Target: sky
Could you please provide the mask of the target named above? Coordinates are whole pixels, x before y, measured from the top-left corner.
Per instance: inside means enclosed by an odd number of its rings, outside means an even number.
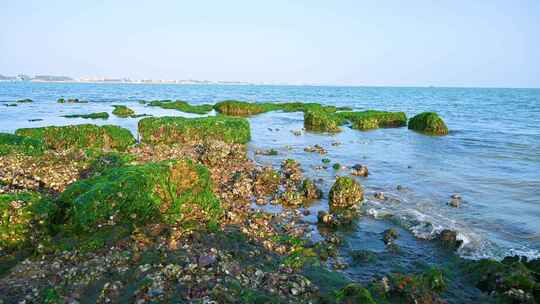
[[[249,0],[207,1],[158,0],[150,1],[124,0],[94,1],[52,0],[45,1],[0,0],[0,75],[30,74],[65,75],[75,77],[95,76],[126,77],[137,79],[188,79],[300,84],[402,86],[531,87],[540,87],[540,0],[518,0],[386,1],[337,0],[257,1]]]

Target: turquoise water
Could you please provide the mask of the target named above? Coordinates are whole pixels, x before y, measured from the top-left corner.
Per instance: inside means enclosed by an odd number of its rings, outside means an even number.
[[[430,239],[439,231],[445,228],[456,229],[465,243],[458,251],[461,256],[470,258],[487,257],[501,257],[509,254],[540,255],[540,89],[398,88],[368,87],[253,86],[97,84],[0,83],[0,101],[9,102],[25,98],[34,99],[34,103],[8,107],[0,105],[0,132],[14,132],[17,128],[78,123],[117,124],[136,132],[137,119],[121,119],[113,116],[108,120],[64,119],[61,115],[103,111],[112,112],[111,104],[127,104],[137,112],[161,116],[168,115],[194,116],[171,110],[147,107],[137,103],[141,99],[180,99],[194,103],[211,103],[227,99],[254,101],[302,101],[352,107],[356,110],[373,109],[406,112],[408,116],[425,111],[437,111],[446,121],[451,131],[447,137],[429,137],[401,128],[362,132],[345,128],[343,132],[333,136],[306,133],[301,136],[294,136],[291,131],[302,129],[303,113],[267,113],[251,118],[253,138],[249,149],[274,148],[281,152],[277,157],[253,156],[259,163],[277,165],[283,158],[292,157],[300,161],[307,175],[313,178],[323,178],[322,186],[327,192],[336,174],[345,174],[346,170],[336,173],[332,168],[316,170],[322,164],[320,155],[303,152],[303,148],[317,143],[328,149],[328,158],[347,166],[359,163],[367,165],[370,171],[369,178],[358,178],[369,193],[365,209],[367,215],[349,235],[349,248],[368,248],[375,251],[380,250],[379,234],[388,226],[395,226],[411,236],[397,241],[404,248],[410,248],[409,261],[421,252],[429,249],[423,239]],[[453,193],[458,193],[465,199],[461,208],[453,208],[446,205]],[[89,100],[89,104],[56,104],[59,97]],[[369,198],[375,191],[383,191],[390,200],[383,203]],[[327,202],[323,200],[310,207],[314,212],[325,207]],[[331,145],[333,141],[343,142],[338,146]],[[397,191],[396,185],[402,185],[404,189]],[[313,215],[307,220],[315,221]]]

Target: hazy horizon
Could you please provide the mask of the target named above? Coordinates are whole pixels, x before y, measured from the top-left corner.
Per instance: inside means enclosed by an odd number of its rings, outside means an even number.
[[[540,17],[540,3],[535,1],[480,1],[472,3],[465,1],[442,2],[435,4],[425,1],[379,3],[375,1],[339,1],[335,3],[320,1],[274,1],[271,5],[246,1],[179,3],[172,1],[155,1],[151,3],[135,3],[128,1],[100,2],[73,2],[63,1],[25,1],[4,3],[0,16],[6,26],[0,33],[0,74],[63,75],[77,78],[99,76],[141,79],[191,79],[217,81],[242,81],[260,83],[353,86],[471,87],[540,88],[540,32],[538,24]]]

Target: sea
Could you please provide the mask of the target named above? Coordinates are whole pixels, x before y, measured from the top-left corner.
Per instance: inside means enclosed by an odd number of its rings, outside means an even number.
[[[460,258],[471,259],[487,258],[500,259],[508,255],[523,255],[531,258],[540,257],[540,89],[410,87],[271,86],[261,85],[195,85],[2,82],[0,86],[0,132],[12,133],[19,128],[89,123],[102,125],[113,124],[128,128],[137,138],[137,123],[140,118],[118,118],[113,115],[107,120],[90,120],[61,117],[67,114],[84,114],[103,111],[111,113],[113,104],[127,105],[141,115],[196,117],[200,115],[146,106],[139,100],[183,100],[194,104],[211,103],[231,99],[253,102],[314,102],[330,105],[351,107],[356,111],[368,110],[403,111],[410,117],[425,111],[436,111],[446,122],[450,131],[447,136],[437,137],[420,134],[403,127],[362,131],[344,127],[342,132],[333,135],[304,132],[299,137],[292,133],[303,129],[303,113],[270,112],[250,117],[252,139],[249,145],[250,156],[259,164],[277,167],[286,157],[299,160],[306,176],[319,181],[324,193],[328,192],[337,175],[348,175],[348,169],[336,171],[330,165],[336,162],[347,168],[360,163],[369,167],[369,177],[356,177],[365,189],[364,215],[354,227],[345,232],[346,243],[342,245],[342,252],[367,250],[380,254],[378,262],[348,269],[349,275],[361,281],[370,279],[375,271],[416,268],[418,264],[439,264],[450,257],[431,241],[443,229],[455,230],[463,243],[456,253]],[[400,231],[399,253],[387,253],[380,234],[389,227]],[[317,211],[327,209],[326,197],[306,208],[312,212],[305,220],[315,224]],[[329,154],[306,153],[303,148],[317,144],[323,146]],[[89,102],[85,104],[58,104],[57,98],[76,98]],[[448,205],[453,194],[461,195],[463,201],[459,209]],[[256,155],[255,150],[276,149],[278,156]],[[31,98],[34,103],[20,103],[15,107],[3,106],[16,100]],[[388,200],[380,201],[372,198],[375,192],[383,192]],[[328,168],[321,168],[323,157],[332,161]],[[308,236],[316,239],[319,234],[315,225]],[[268,208],[274,212],[280,212],[279,208]]]

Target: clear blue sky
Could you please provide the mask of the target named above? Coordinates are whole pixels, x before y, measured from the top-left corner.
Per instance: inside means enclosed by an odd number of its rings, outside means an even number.
[[[449,1],[335,1],[303,0],[241,1],[237,0],[219,1],[113,1],[92,1],[54,0],[50,1],[0,0],[0,74],[13,75],[18,73],[81,76],[123,76],[135,78],[231,80],[282,83],[304,83],[358,85],[402,85],[540,87],[540,1],[457,0]]]

